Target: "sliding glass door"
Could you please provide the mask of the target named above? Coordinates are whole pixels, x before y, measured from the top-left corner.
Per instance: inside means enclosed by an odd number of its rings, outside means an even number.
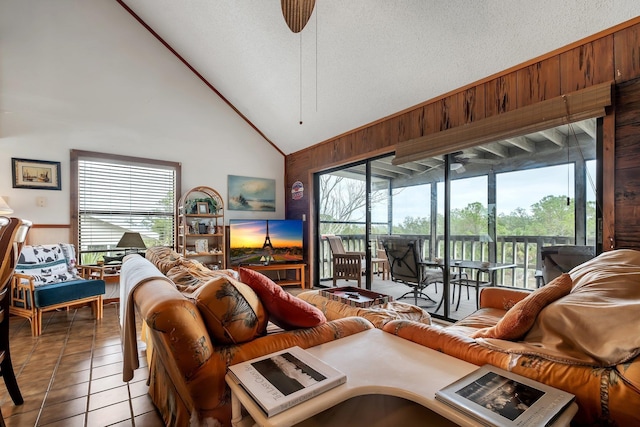
[[[597,242],[596,175],[596,120],[591,120],[578,125],[567,125],[546,131],[482,145],[459,151],[400,165],[392,165],[393,154],[316,174],[317,273],[316,284],[332,286],[332,254],[326,241],[326,235],[339,235],[346,251],[362,252],[367,287],[399,296],[407,287],[398,281],[384,279],[377,274],[378,263],[371,264],[371,259],[380,256],[381,241],[387,236],[402,236],[417,239],[420,243],[420,255],[427,268],[437,268],[432,261],[443,260],[444,283],[428,287],[426,292],[438,305],[425,301],[423,306],[435,316],[456,320],[475,310],[476,286],[460,287],[461,277],[499,285],[533,289],[538,283],[537,276],[541,267],[542,246],[562,244],[595,246]],[[491,277],[472,269],[455,268],[456,261],[510,265]],[[456,286],[455,300],[451,293]]]

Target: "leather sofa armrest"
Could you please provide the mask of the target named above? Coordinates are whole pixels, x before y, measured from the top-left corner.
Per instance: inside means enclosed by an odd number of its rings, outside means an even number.
[[[214,347],[199,311],[193,302],[183,296],[179,291],[162,280],[153,279],[137,286],[134,291],[134,301],[139,313],[149,328],[148,332],[157,340],[161,340],[162,344],[155,343],[153,348],[157,351],[161,350],[167,353],[160,356],[169,365],[174,365],[182,378],[187,379],[194,375],[207,360],[211,357]]]
[[[429,325],[409,320],[394,320],[383,326],[383,331],[387,332],[432,349],[479,366],[488,363],[506,369],[508,364],[509,355],[491,350],[476,343],[474,339],[457,330],[434,325]]]
[[[635,392],[640,394],[640,357],[635,357],[632,361],[622,364],[617,365],[615,368],[626,383],[635,390]]]
[[[338,338],[343,338],[375,327],[370,321],[360,317],[345,317],[345,318],[334,320],[312,328],[306,328],[287,331],[268,335],[237,346],[238,351],[234,356],[232,364],[234,364],[257,357],[294,346],[299,346],[303,348],[307,348],[332,341]]]
[[[230,418],[229,394],[225,380],[225,376],[228,366],[235,364],[294,346],[305,348],[336,340],[375,327],[365,319],[357,317],[349,317],[325,323],[313,328],[300,329],[271,334],[237,345],[217,345],[213,357],[209,358],[186,383],[193,406],[206,415],[219,420]]]
[[[531,291],[523,289],[516,289],[500,287],[486,287],[481,289],[479,304],[479,308],[494,308],[507,310],[524,298],[531,294]]]

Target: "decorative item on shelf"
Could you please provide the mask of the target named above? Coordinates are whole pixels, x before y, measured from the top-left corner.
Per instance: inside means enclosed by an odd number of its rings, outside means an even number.
[[[197,220],[193,220],[192,222],[191,220],[190,233],[191,234],[199,234],[199,224]]]
[[[210,234],[216,234],[216,227],[213,219],[212,218],[209,222],[208,227],[208,231],[206,231]]]
[[[210,198],[195,198],[185,201],[185,214],[217,214],[219,209],[218,204],[216,199]],[[204,211],[201,209],[207,209]]]
[[[207,224],[205,223],[199,223],[198,228],[198,233],[201,234],[207,234],[208,230]]]
[[[4,199],[5,198],[0,197],[0,214],[2,215],[6,215],[11,214],[14,212],[12,208],[8,205]]]
[[[197,202],[197,213],[200,214],[209,214],[209,207],[208,203],[204,202]]]
[[[195,246],[195,252],[200,254],[203,253],[207,253],[208,251],[208,243],[207,239],[199,239],[194,242]]]
[[[138,253],[140,249],[146,249],[146,246],[140,234],[136,232],[125,232],[120,240],[115,247],[125,249],[125,254],[132,253]]]

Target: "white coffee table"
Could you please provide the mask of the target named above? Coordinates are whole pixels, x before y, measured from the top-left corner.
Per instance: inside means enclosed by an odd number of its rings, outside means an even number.
[[[307,349],[311,353],[347,374],[346,383],[272,417],[267,418],[265,414],[247,393],[227,375],[226,380],[232,390],[232,425],[236,427],[243,426],[285,427],[292,426],[307,420],[303,425],[308,426],[323,425],[314,421],[314,416],[327,418],[333,416],[333,412],[321,413],[331,407],[339,419],[333,419],[330,425],[341,425],[345,422],[354,427],[359,425],[342,418],[348,413],[355,421],[360,420],[356,411],[367,412],[366,404],[360,404],[369,401],[371,405],[381,405],[380,401],[371,397],[393,396],[410,402],[390,397],[386,403],[393,408],[401,408],[405,402],[409,414],[417,410],[422,411],[416,425],[425,425],[426,420],[431,425],[444,425],[479,426],[479,423],[442,403],[435,400],[435,392],[479,367],[377,329],[373,329]],[[555,422],[554,426],[568,426],[578,407],[574,402]],[[378,426],[390,425],[387,420],[380,419]],[[383,416],[398,416],[393,409]],[[349,408],[350,402],[359,402],[353,408]],[[243,416],[243,407],[250,416]],[[369,420],[366,427],[374,427]]]

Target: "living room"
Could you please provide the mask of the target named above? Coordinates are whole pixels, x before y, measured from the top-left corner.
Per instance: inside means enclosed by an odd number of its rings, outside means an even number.
[[[346,130],[315,141],[302,151],[280,150],[277,139],[267,138],[246,121],[128,13],[118,2],[101,2],[88,5],[62,1],[48,4],[16,1],[2,4],[2,111],[0,117],[0,161],[5,171],[0,178],[0,193],[18,216],[34,221],[33,238],[37,241],[67,241],[71,227],[70,150],[74,149],[177,162],[182,164],[182,191],[205,184],[226,193],[228,175],[252,176],[276,180],[276,211],[260,215],[271,218],[312,218],[312,173],[372,155],[392,152],[396,142],[417,137],[415,125],[410,136],[373,142],[364,134],[385,132],[384,116],[375,117],[376,123],[363,122]],[[624,133],[613,138],[615,158],[609,158],[609,177],[617,176],[605,191],[605,221],[615,226],[603,228],[614,235],[615,247],[637,247],[638,227],[632,214],[635,203],[636,182],[630,178],[638,169],[637,142]],[[61,162],[61,191],[12,189],[10,166],[12,157]],[[601,51],[609,54],[606,61],[612,70],[610,79],[622,86],[640,75],[639,65],[632,63],[618,77],[613,71],[612,44],[623,32],[628,45],[637,51],[638,18],[604,37],[594,36],[592,41],[606,38],[610,43]],[[296,181],[302,181],[306,194],[303,200],[293,200],[289,192]],[[637,107],[625,104],[625,117],[634,116]],[[638,91],[628,84],[621,92],[637,96]],[[250,217],[247,213],[233,211],[233,218]],[[614,18],[608,28],[626,21]],[[492,73],[486,73],[464,83],[469,84]],[[226,93],[230,103],[242,111]],[[439,91],[436,98],[449,91]],[[342,148],[332,150],[335,143]]]

